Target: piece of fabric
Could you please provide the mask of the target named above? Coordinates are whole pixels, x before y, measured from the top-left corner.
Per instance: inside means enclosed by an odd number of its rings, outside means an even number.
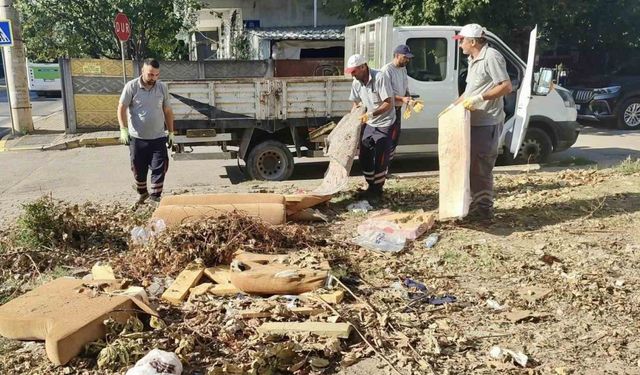
[[[395,96],[401,96],[405,97],[410,95],[409,91],[408,82],[408,76],[406,67],[397,67],[392,62],[385,65],[381,70],[384,73],[389,77],[393,91]],[[396,101],[395,104],[396,107],[401,107],[403,103],[400,101]]]
[[[374,127],[367,124],[363,127],[360,146],[359,160],[362,171],[371,191],[381,191],[386,180],[386,176],[388,172],[389,159],[391,146],[391,134],[392,126],[384,127]]]
[[[359,103],[363,103],[367,112],[374,112],[386,99],[391,98],[392,107],[394,104],[393,95],[393,91],[390,80],[386,75],[375,69],[369,69],[369,79],[366,85],[354,78],[352,85],[351,93],[349,99],[354,102]],[[388,111],[373,117],[366,123],[373,127],[387,127],[393,124],[395,120],[395,112],[390,108]]]
[[[148,140],[156,139],[165,136],[165,121],[163,108],[170,106],[170,98],[168,89],[165,83],[158,81],[149,89],[144,88],[140,77],[127,82],[121,94],[119,102],[128,109],[128,128],[130,137]]]
[[[151,140],[132,138],[130,145],[130,157],[132,170],[136,184],[136,189],[139,194],[145,194],[149,193],[153,196],[160,197],[162,193],[165,176],[168,169],[169,162],[168,153],[165,145],[167,137],[163,137]],[[148,190],[147,185],[147,176],[150,169],[151,171],[151,183]]]
[[[485,45],[479,54],[475,59],[469,57],[469,61],[468,74],[466,79],[467,85],[464,94],[464,98],[470,98],[474,96],[483,94],[494,87],[501,82],[510,80],[506,67],[506,62],[503,56],[497,50]],[[486,100],[477,106],[476,110],[471,113],[471,126],[480,126],[495,125],[504,122],[505,116],[503,108],[505,106],[502,97],[491,100]]]
[[[498,142],[504,125],[500,124],[495,126],[471,127],[471,143],[470,188],[472,201],[470,210],[480,210],[483,212],[489,212],[493,207],[494,195],[493,176],[492,172],[498,155]]]

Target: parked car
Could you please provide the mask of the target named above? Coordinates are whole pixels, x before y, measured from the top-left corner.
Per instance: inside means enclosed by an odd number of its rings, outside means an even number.
[[[610,74],[592,77],[570,87],[578,112],[578,120],[582,122],[607,122],[614,121],[619,129],[629,130],[640,129],[640,59],[636,59],[617,68]]]

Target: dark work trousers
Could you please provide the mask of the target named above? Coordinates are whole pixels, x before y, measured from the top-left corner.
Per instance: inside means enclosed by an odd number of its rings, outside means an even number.
[[[359,159],[363,174],[369,186],[369,190],[376,191],[381,191],[386,179],[388,168],[391,145],[392,145],[391,136],[391,131],[394,126],[380,127],[375,127],[365,124],[362,129]]]
[[[140,139],[132,137],[130,143],[130,151],[131,167],[136,183],[137,192],[140,194],[150,193],[150,195],[160,197],[162,193],[165,176],[168,169],[169,162],[166,144],[167,138],[163,137],[150,140]],[[151,172],[151,182],[149,192],[147,188],[147,175],[150,168]]]
[[[396,119],[393,125],[392,124],[391,135],[390,133],[392,143],[389,157],[390,161],[394,158],[396,148],[398,144],[401,131],[402,109],[402,107],[395,107],[396,115]]]
[[[471,126],[471,151],[470,156],[471,160],[470,171],[470,186],[472,201],[470,211],[479,210],[487,212],[492,210],[494,197],[493,174],[492,172],[498,155],[498,145],[503,126],[502,122],[501,124],[489,126]]]

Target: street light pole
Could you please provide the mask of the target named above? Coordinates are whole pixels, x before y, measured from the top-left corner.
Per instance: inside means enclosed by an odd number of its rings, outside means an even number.
[[[0,19],[5,19],[11,22],[13,38],[13,46],[9,47],[3,47],[3,51],[5,59],[6,82],[8,94],[10,101],[12,124],[13,130],[24,134],[33,132],[34,129],[29,95],[26,59],[18,13],[14,7],[12,0],[0,0]]]

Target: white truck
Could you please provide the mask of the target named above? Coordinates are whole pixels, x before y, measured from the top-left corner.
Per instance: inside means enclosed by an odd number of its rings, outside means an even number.
[[[336,121],[350,110],[349,93],[352,77],[301,77],[297,78],[247,79],[207,81],[169,81],[169,91],[173,96],[177,133],[174,159],[230,158],[237,157],[245,161],[247,175],[253,179],[284,180],[291,176],[294,166],[293,151],[297,157],[322,156],[322,137],[314,137],[314,130],[331,121]],[[408,44],[415,56],[407,67],[410,91],[424,99],[425,110],[403,121],[401,135],[396,154],[419,154],[437,156],[437,115],[464,91],[468,60],[459,50],[457,41],[453,39],[461,26],[419,26],[393,27],[393,18],[386,16],[369,22],[345,28],[345,57],[357,52],[368,58],[370,68],[380,68],[392,59],[392,49],[399,44]],[[490,44],[502,53],[507,62],[507,68],[514,90],[505,99],[506,122],[501,140],[504,159],[512,159],[513,154],[528,162],[543,162],[551,153],[566,149],[575,143],[579,132],[575,104],[569,91],[551,84],[552,70],[542,69],[533,81],[533,73],[536,33],[535,28],[532,34],[527,65],[493,33],[487,33]],[[186,152],[195,145],[217,145],[222,147],[222,152],[210,153]]]

